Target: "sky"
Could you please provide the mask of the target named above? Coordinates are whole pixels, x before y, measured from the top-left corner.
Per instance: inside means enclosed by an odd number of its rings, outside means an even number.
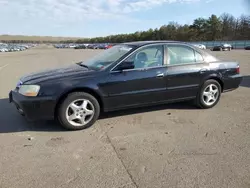
[[[229,13],[238,18],[241,14],[249,15],[250,11],[250,0],[0,0],[0,34],[19,35],[54,36],[77,37],[93,37],[104,36],[123,33],[129,33],[146,30],[150,28],[157,28],[172,21],[182,24],[192,24],[193,20],[199,17],[208,18],[211,14],[220,15],[225,12]]]

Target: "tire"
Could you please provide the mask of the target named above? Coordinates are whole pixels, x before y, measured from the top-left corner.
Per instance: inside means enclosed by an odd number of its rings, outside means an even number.
[[[84,92],[73,92],[75,93],[70,93],[59,105],[57,113],[57,118],[60,124],[65,128],[69,130],[80,130],[85,129],[91,126],[95,123],[99,116],[100,112],[100,106],[96,98],[89,94]],[[70,121],[70,119],[69,121],[71,115],[74,115],[75,119]],[[87,103],[85,107],[80,107],[82,106],[84,101]],[[84,121],[87,119],[86,123],[82,123],[81,117]],[[92,111],[93,113],[90,115],[85,115],[88,113]],[[71,106],[71,104],[73,104],[74,110]],[[70,115],[69,112],[73,114]],[[83,101],[82,103],[81,105],[81,101]]]
[[[198,94],[196,98],[196,106],[203,109],[208,109],[213,107],[219,102],[221,94],[221,85],[215,80],[212,79],[205,81],[203,85],[202,85]],[[216,99],[213,103],[209,104],[205,102],[208,98],[205,96],[205,92],[208,93],[210,92],[206,92],[211,88],[208,87],[212,86],[213,89],[216,89],[217,87],[218,93],[215,95],[214,96]],[[212,95],[210,94],[209,94],[207,95]]]

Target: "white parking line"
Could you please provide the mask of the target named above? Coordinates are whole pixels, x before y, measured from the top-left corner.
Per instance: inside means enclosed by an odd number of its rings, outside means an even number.
[[[6,64],[2,66],[0,66],[0,71],[9,65],[10,64]]]

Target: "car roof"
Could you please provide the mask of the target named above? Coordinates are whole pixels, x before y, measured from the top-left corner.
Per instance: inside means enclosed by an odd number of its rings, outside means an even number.
[[[153,41],[154,40],[150,41],[142,41],[126,42],[121,44],[132,45],[138,47],[150,44],[165,43],[180,43],[186,44],[188,43],[179,41],[163,40],[157,40]]]

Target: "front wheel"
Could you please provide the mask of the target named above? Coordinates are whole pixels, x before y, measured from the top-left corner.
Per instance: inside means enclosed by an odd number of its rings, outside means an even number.
[[[58,110],[57,117],[61,125],[65,128],[71,130],[79,130],[87,128],[91,126],[95,123],[99,116],[100,112],[100,107],[98,102],[95,97],[87,93],[83,92],[76,92],[69,94],[66,98],[59,106]]]
[[[203,85],[200,90],[196,100],[196,104],[200,107],[206,109],[211,108],[217,104],[219,102],[221,94],[221,87],[219,83],[215,80],[207,80]]]

